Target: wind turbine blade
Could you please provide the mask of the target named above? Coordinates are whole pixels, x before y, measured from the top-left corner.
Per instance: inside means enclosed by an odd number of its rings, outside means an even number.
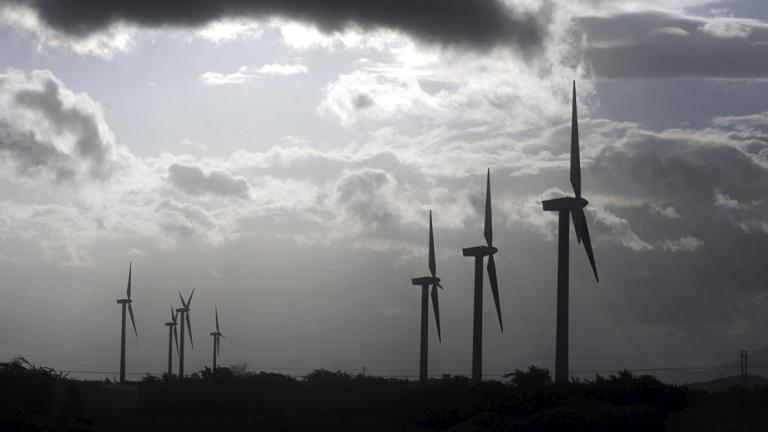
[[[432,213],[430,209],[429,218],[429,267],[432,277],[436,277],[436,267],[435,252],[433,231],[432,218]]]
[[[131,299],[131,281],[132,267],[132,263],[129,263],[129,276],[127,286],[127,298],[130,299]]]
[[[189,334],[190,343],[192,348],[194,347],[194,345],[192,335],[191,324],[189,312],[186,312],[186,322]]]
[[[572,211],[580,213],[577,218],[581,226],[576,229],[581,231],[581,235],[583,242],[584,247],[597,282],[599,282],[599,278],[597,273],[595,260],[593,252],[589,233],[584,213],[583,208],[581,208]]]
[[[485,215],[484,232],[484,236],[486,240],[488,246],[492,246],[493,242],[492,222],[491,205],[491,198],[490,175],[490,171],[488,168],[487,175],[487,184],[485,206]]]
[[[489,278],[493,297],[501,330],[503,333],[503,326],[501,313],[500,308],[500,303],[498,286],[496,268],[494,257],[491,253],[489,256],[487,268]]]
[[[177,317],[176,313],[172,305],[171,306],[171,321],[174,323],[176,323]]]
[[[178,338],[178,334],[177,329],[174,325],[173,330],[173,335],[175,342],[177,354],[178,357],[180,354]]]
[[[580,165],[579,142],[579,138],[577,112],[576,92],[575,79],[573,82],[572,109],[572,119],[571,142],[570,182],[571,182],[576,197],[581,197],[581,184]]]
[[[578,216],[577,215],[578,213],[574,211],[571,211],[571,214],[574,226],[574,231],[576,235],[577,243],[581,244],[581,231],[579,221],[577,220]]]
[[[437,286],[433,285],[431,292],[431,296],[432,302],[438,334],[438,339],[441,344],[441,334],[440,317],[439,308],[438,293]]]
[[[193,292],[191,292],[186,304],[187,309],[191,304],[191,300],[193,295],[195,291],[194,287],[192,291]]]
[[[183,309],[184,308],[188,307],[187,306],[181,293],[179,291],[180,302],[181,301]]]
[[[132,306],[129,302],[128,305],[128,310],[133,327],[136,337],[137,335],[138,337],[137,333]]]
[[[216,337],[216,346],[217,356],[220,356],[220,338],[218,337]]]
[[[219,322],[217,310],[217,308],[215,305],[215,318],[216,332],[219,332]]]

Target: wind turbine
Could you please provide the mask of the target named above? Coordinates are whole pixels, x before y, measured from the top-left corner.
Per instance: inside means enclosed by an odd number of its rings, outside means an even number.
[[[501,316],[498,283],[494,255],[498,250],[493,244],[493,238],[491,204],[490,169],[487,173],[487,184],[485,208],[484,235],[487,244],[463,249],[463,256],[471,256],[475,258],[474,306],[473,329],[472,381],[479,383],[482,379],[482,325],[483,303],[483,257],[488,256],[487,270],[501,331],[503,332],[503,325]]]
[[[543,201],[543,210],[559,212],[558,252],[557,295],[556,342],[555,379],[557,383],[566,383],[568,379],[568,359],[569,269],[569,237],[570,217],[573,221],[577,242],[583,244],[597,282],[599,280],[584,210],[589,202],[581,196],[581,182],[578,127],[576,100],[576,89],[574,80],[573,85],[570,175],[570,180],[575,196],[552,199]]]
[[[189,332],[190,343],[192,348],[194,348],[193,340],[192,338],[191,323],[189,315],[191,300],[194,293],[194,288],[186,301],[186,303],[180,292],[179,296],[183,307],[176,309],[177,314],[181,319],[180,325],[181,329],[181,334],[179,348],[179,369],[178,376],[181,380],[184,376],[184,354],[185,342],[185,322],[186,320],[186,325]]]
[[[171,305],[171,321],[164,323],[169,329],[168,359],[168,375],[172,375],[172,351],[173,341],[175,340],[177,355],[179,355],[179,346],[177,328],[177,319],[178,315]]]
[[[213,337],[213,355],[212,372],[215,372],[217,365],[217,358],[220,353],[220,338],[225,338],[220,331],[217,308],[215,305],[215,321],[216,331],[209,334]]]
[[[125,349],[126,305],[129,313],[135,334],[137,335],[133,311],[131,305],[132,301],[131,296],[131,285],[132,263],[129,263],[129,274],[127,288],[127,298],[117,300],[117,304],[120,304],[122,308],[121,335],[120,371],[120,382],[125,383]]]
[[[443,288],[440,283],[440,279],[436,275],[436,266],[432,220],[432,214],[430,210],[429,217],[429,269],[432,276],[421,277],[412,279],[412,284],[421,286],[422,290],[421,313],[420,363],[419,374],[421,384],[427,381],[428,358],[428,346],[427,342],[428,332],[428,298],[429,286],[432,286],[431,294],[433,307],[439,340],[441,343],[440,317],[439,313],[438,292],[437,288]]]

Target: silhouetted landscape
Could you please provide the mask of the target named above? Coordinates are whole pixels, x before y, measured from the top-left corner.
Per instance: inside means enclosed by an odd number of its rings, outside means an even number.
[[[51,369],[36,367],[19,358],[0,365],[0,430],[21,431],[149,431],[182,430],[196,431],[235,430],[292,431],[309,430],[350,431],[360,430],[383,431],[395,430],[416,431],[541,431],[558,430],[581,431],[722,431],[726,430],[761,431],[768,427],[768,389],[764,379],[750,388],[735,385],[715,391],[698,390],[693,386],[667,385],[648,375],[634,375],[626,371],[555,385],[548,370],[531,366],[526,371],[517,370],[507,375],[503,382],[487,381],[475,385],[470,378],[445,376],[422,385],[415,382],[317,370],[299,379],[277,374],[220,368],[213,373],[208,368],[181,381],[167,374],[163,379],[149,376],[137,383],[123,385],[122,389],[136,390],[133,398],[122,406],[113,395],[111,404],[97,405],[91,398],[108,396],[86,391],[89,386],[110,386],[103,383],[71,380]]]
[[[669,431],[768,432],[768,0],[0,0],[0,432],[77,431]]]

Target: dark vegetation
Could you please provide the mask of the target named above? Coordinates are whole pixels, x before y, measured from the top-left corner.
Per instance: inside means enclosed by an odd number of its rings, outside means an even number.
[[[467,378],[446,376],[432,380],[425,386],[409,381],[318,370],[298,380],[283,375],[222,368],[213,373],[208,368],[181,381],[169,376],[158,378],[148,376],[139,383],[134,408],[127,414],[85,418],[66,409],[58,413],[51,389],[55,382],[75,382],[50,369],[35,367],[21,357],[0,365],[0,430],[22,431],[55,430],[269,430],[281,431],[304,430],[426,430],[599,431],[729,431],[768,430],[768,387],[752,390],[733,387],[724,392],[711,393],[665,384],[650,376],[635,376],[626,371],[588,381],[574,381],[566,385],[554,385],[547,370],[531,366],[526,372],[518,370],[506,376],[504,382],[489,381],[475,386]]]

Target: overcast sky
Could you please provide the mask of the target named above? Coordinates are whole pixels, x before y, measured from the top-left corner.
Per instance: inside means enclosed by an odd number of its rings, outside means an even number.
[[[0,15],[0,358],[23,354],[36,362],[95,378],[117,375],[121,310],[114,300],[124,297],[129,262],[133,262],[133,296],[139,337],[128,336],[128,373],[162,372],[166,360],[168,308],[195,287],[191,313],[195,346],[189,353],[187,370],[197,370],[210,360],[214,304],[220,312],[223,364],[248,363],[250,368],[299,375],[320,367],[383,375],[417,375],[420,288],[410,286],[410,278],[426,275],[428,210],[433,210],[441,293],[442,345],[430,317],[430,374],[470,373],[473,261],[461,256],[461,247],[481,244],[485,173],[490,167],[504,334],[500,333],[486,281],[484,328],[485,373],[490,377],[532,364],[554,368],[557,216],[542,211],[540,200],[571,192],[568,177],[571,80],[577,80],[584,196],[601,282],[595,284],[583,249],[571,241],[571,368],[581,376],[627,368],[735,365],[731,370],[658,372],[664,379],[685,380],[735,373],[738,350],[768,347],[768,7],[763,0],[553,1],[524,0],[378,1],[166,1],[151,9],[129,1],[1,0]]]

